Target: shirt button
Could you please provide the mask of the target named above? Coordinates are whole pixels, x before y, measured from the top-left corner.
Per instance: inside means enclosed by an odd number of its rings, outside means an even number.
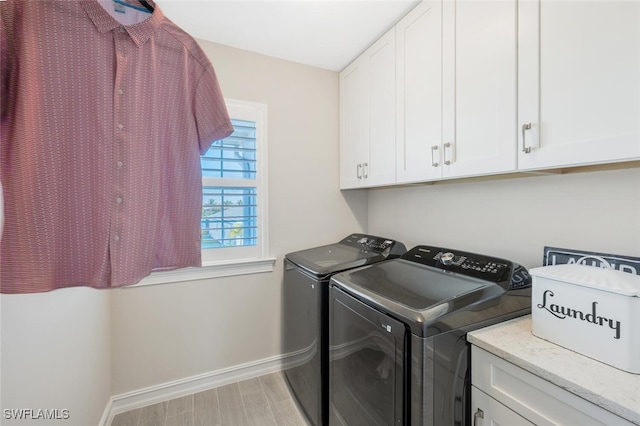
[[[117,163],[117,167],[119,168],[122,168],[124,163],[122,161],[118,161]]]
[[[115,236],[114,237],[114,241],[120,241],[120,237],[117,235]]]
[[[123,200],[121,197],[117,197],[119,198],[116,198],[116,202],[117,204],[121,204]]]
[[[118,89],[117,93],[120,95],[121,95],[125,92],[121,89]]]
[[[124,125],[120,123],[120,124],[117,125],[118,129],[122,130],[124,129]]]

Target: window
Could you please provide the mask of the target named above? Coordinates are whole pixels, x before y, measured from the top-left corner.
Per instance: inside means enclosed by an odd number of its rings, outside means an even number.
[[[201,163],[203,178],[203,200],[201,224],[203,265],[222,261],[265,257],[267,248],[266,215],[266,162],[263,154],[266,144],[266,105],[228,100],[227,106],[235,131],[227,138],[214,142],[208,151],[201,158]]]
[[[215,141],[205,155],[201,156],[201,163],[203,179],[203,198],[201,224],[202,242],[202,268],[185,268],[172,271],[154,272],[137,285],[149,285],[252,273],[272,271],[275,259],[270,257],[268,252],[267,207],[267,164],[266,160],[267,132],[267,108],[264,104],[227,100],[227,106],[234,128],[234,133],[223,140]]]
[[[246,180],[253,185],[256,179],[256,122],[232,119],[234,133],[225,139],[214,142],[206,154],[200,158],[203,175],[203,200],[201,226],[203,250],[215,248],[254,246],[257,244],[257,194],[255,186],[226,186],[229,179]]]

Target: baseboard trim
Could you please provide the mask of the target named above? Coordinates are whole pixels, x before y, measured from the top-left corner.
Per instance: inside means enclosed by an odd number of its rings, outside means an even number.
[[[99,426],[110,426],[114,416],[120,413],[132,410],[164,401],[211,389],[231,383],[249,379],[282,370],[284,365],[290,364],[291,355],[279,355],[230,367],[161,384],[117,395],[112,396],[108,402]]]
[[[114,415],[112,412],[113,402],[113,397],[111,397],[107,402],[107,403],[102,416],[99,423],[99,426],[108,426],[110,425]]]

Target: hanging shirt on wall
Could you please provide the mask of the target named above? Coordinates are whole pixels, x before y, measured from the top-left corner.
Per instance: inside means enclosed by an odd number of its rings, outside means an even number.
[[[233,130],[212,65],[192,37],[166,18],[156,4],[152,14],[126,6],[118,12],[113,1],[8,0],[0,2],[1,102],[0,176],[2,181],[5,214],[0,253],[0,290],[4,293],[30,293],[75,286],[110,288],[134,284],[152,272],[200,265],[200,221],[202,202],[200,156],[213,141],[227,137]]]

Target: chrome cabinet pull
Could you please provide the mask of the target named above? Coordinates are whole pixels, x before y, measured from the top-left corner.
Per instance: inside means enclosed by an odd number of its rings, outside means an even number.
[[[431,153],[432,167],[438,167],[439,165],[439,163],[438,162],[434,160],[434,154],[438,149],[438,145],[433,145],[431,148]]]
[[[526,130],[530,130],[532,128],[532,124],[530,123],[526,123],[522,125],[522,151],[526,154],[527,154],[531,152],[531,147],[527,147],[526,145],[525,138],[525,134]]]
[[[362,164],[357,164],[357,170],[356,175],[357,173],[357,179],[362,179],[361,168],[362,170]]]
[[[451,148],[452,144],[448,142],[444,144],[444,151],[443,156],[444,164],[446,165],[450,165],[451,163],[451,161],[446,159],[446,156],[447,148]]]
[[[363,163],[363,176],[365,179],[368,178],[368,163]]]
[[[474,415],[474,420],[473,424],[474,426],[478,426],[478,418],[483,419],[484,419],[484,413],[479,407]]]

